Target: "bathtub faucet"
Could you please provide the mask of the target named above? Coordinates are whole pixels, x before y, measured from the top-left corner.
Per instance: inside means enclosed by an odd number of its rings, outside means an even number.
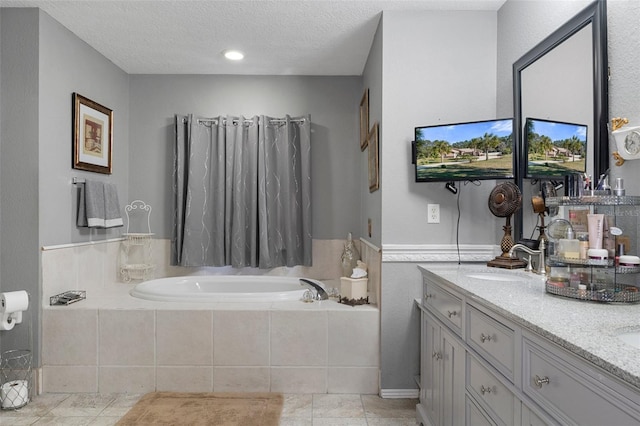
[[[307,279],[301,278],[299,283],[303,286],[307,286],[311,288],[316,291],[316,300],[326,300],[328,299],[328,295],[322,286],[318,283]]]

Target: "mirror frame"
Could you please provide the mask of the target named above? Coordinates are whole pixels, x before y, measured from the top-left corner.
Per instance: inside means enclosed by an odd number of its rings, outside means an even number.
[[[513,65],[514,126],[514,145],[516,160],[514,179],[517,186],[523,190],[525,163],[523,129],[521,90],[521,73],[529,66],[586,26],[592,23],[593,83],[593,132],[594,156],[592,164],[595,179],[609,168],[608,117],[608,72],[606,0],[596,0],[556,30],[519,59]],[[515,213],[514,228],[514,240],[519,242],[523,234],[523,207]]]

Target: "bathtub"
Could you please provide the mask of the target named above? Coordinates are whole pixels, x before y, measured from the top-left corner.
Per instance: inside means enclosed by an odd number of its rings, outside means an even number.
[[[180,302],[247,302],[296,301],[301,299],[304,293],[309,288],[300,284],[300,279],[296,277],[271,276],[233,275],[214,275],[200,276],[196,275],[155,279],[139,283],[130,291],[130,295],[137,298],[155,301]],[[321,282],[313,281],[321,286]]]

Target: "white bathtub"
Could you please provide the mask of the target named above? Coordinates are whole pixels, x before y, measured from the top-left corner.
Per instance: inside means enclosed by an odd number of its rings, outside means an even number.
[[[130,292],[131,296],[147,300],[175,302],[252,302],[291,301],[300,300],[308,287],[300,285],[300,279],[296,277],[237,275],[209,275],[205,276],[185,276],[155,279],[137,284]],[[313,281],[320,285],[321,283]]]

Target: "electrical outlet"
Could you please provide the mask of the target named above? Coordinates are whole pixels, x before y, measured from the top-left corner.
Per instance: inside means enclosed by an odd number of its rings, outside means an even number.
[[[428,204],[428,223],[440,223],[440,208],[439,204]]]

